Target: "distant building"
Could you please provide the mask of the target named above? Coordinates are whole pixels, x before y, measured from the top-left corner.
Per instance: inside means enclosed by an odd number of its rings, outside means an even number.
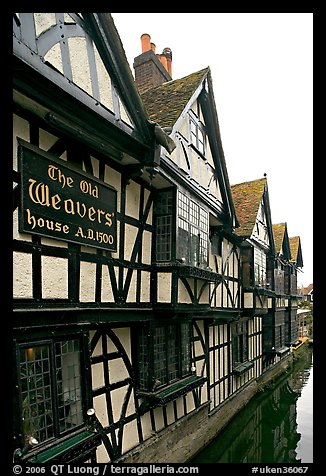
[[[303,287],[298,289],[298,293],[302,300],[304,301],[313,302],[313,285],[312,283],[307,286],[308,287]]]

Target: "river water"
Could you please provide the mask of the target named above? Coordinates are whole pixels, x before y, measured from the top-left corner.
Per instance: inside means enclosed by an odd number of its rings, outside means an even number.
[[[274,383],[272,387],[258,394],[234,417],[226,428],[205,448],[193,459],[190,463],[313,463],[313,353],[312,348],[307,347],[302,354],[301,358],[294,362],[293,366]]]

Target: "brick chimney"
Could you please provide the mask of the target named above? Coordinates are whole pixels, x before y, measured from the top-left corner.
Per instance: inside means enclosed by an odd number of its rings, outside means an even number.
[[[170,48],[164,48],[162,54],[156,54],[156,48],[155,44],[151,42],[151,38],[149,34],[145,33],[141,35],[141,43],[142,53],[134,59],[134,63],[133,65],[135,73],[135,80],[139,90],[141,93],[149,89],[162,84],[163,83],[172,80],[172,53]]]

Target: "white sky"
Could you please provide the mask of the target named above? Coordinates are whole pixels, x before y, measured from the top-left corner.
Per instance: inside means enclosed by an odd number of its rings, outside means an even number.
[[[112,13],[132,71],[134,58],[141,53],[141,34],[148,33],[156,47],[156,53],[162,53],[164,47],[172,49],[172,78],[177,79],[209,66],[212,74],[214,93],[222,141],[230,183],[233,184],[260,178],[267,173],[270,202],[273,223],[287,222],[289,236],[300,236],[304,263],[303,272],[298,274],[298,284],[306,286],[313,281],[313,234],[312,230],[313,194],[312,168],[313,164],[313,13]]]

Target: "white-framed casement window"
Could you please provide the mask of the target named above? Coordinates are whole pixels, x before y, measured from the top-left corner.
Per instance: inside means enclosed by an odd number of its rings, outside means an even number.
[[[201,122],[195,115],[191,115],[189,116],[190,126],[190,141],[193,146],[204,156],[205,156],[206,148],[206,137],[204,125]]]
[[[168,262],[176,258],[183,264],[203,268],[208,267],[209,216],[207,211],[195,201],[195,199],[179,190],[175,192],[171,190],[165,190],[160,192],[155,203],[154,209],[155,221],[155,262]],[[172,239],[176,234],[176,240]]]
[[[254,249],[254,267],[255,285],[265,286],[266,282],[266,271],[267,265],[266,254],[260,249],[256,247]]]
[[[181,259],[184,264],[188,264],[197,267],[207,267],[208,263],[208,247],[209,225],[208,215],[207,211],[196,202],[180,191],[178,191],[177,200],[178,231],[177,254],[178,259]]]

